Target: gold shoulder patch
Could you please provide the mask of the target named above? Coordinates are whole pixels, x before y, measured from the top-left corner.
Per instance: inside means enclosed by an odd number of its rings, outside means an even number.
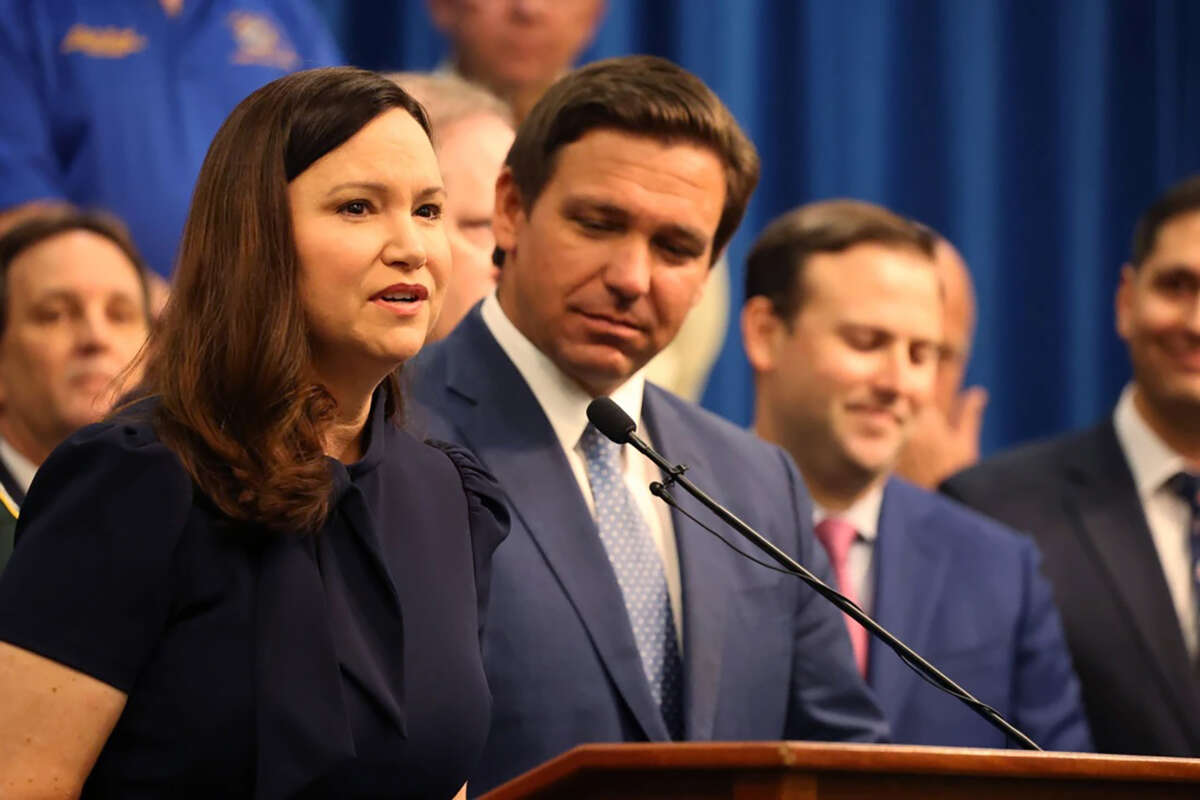
[[[14,519],[19,518],[19,507],[15,501],[1,483],[0,486],[0,502],[3,506]]]
[[[234,64],[267,66],[287,70],[293,70],[299,65],[300,59],[288,39],[269,18],[264,15],[250,12],[232,12],[228,18],[237,48],[231,59]]]
[[[101,58],[123,58],[144,49],[147,42],[146,38],[131,28],[105,27],[95,27],[77,23],[70,28],[62,41],[60,50],[64,53],[79,52],[89,56]]]

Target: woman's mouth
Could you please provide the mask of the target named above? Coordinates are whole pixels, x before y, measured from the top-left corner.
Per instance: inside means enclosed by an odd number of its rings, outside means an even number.
[[[420,284],[394,284],[378,292],[371,297],[371,302],[387,309],[400,316],[409,316],[417,313],[428,298],[428,291],[426,287]]]

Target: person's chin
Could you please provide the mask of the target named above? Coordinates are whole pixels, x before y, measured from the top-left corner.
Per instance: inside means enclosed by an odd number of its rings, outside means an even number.
[[[397,364],[407,361],[417,355],[424,346],[430,340],[424,328],[415,326],[410,329],[394,332],[375,347],[372,354],[380,361]]]
[[[112,403],[98,397],[94,403],[86,398],[82,398],[72,403],[61,413],[62,429],[72,432],[86,426],[103,420],[113,408]]]
[[[575,351],[567,351],[559,364],[561,369],[582,384],[595,390],[607,391],[624,383],[637,369],[635,362],[622,352],[609,348],[599,348],[591,347]]]
[[[899,448],[895,441],[882,442],[878,440],[865,442],[860,441],[851,443],[845,449],[849,460],[863,475],[880,475],[890,471],[893,467],[898,456]]]
[[[1200,410],[1200,376],[1190,373],[1176,373],[1160,383],[1160,391],[1153,394],[1159,394],[1162,399],[1176,407]]]

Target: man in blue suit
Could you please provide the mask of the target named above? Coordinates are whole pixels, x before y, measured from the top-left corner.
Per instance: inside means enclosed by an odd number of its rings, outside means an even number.
[[[415,365],[415,397],[429,434],[469,446],[505,487],[513,512],[513,531],[495,558],[483,655],[494,700],[492,728],[481,764],[468,785],[481,792],[581,743],[615,741],[813,739],[879,741],[887,726],[852,661],[848,638],[838,613],[798,581],[741,559],[700,527],[652,498],[646,485],[663,477],[635,452],[606,442],[587,422],[585,409],[594,396],[609,395],[636,420],[643,435],[769,539],[820,574],[828,573],[828,561],[813,538],[809,495],[786,453],[646,382],[639,370],[672,339],[703,286],[709,268],[736,228],[758,177],[758,156],[725,107],[698,78],[659,58],[631,57],[596,63],[573,73],[552,87],[522,124],[497,185],[494,231],[503,259],[499,288]],[[692,512],[714,522],[696,503],[680,498]]]
[[[756,374],[756,432],[792,453],[815,500],[818,538],[828,551],[839,587],[897,636],[1047,749],[1086,750],[1091,747],[1077,683],[1049,587],[1039,572],[1039,556],[1032,541],[945,498],[897,479],[890,472],[920,409],[932,399],[942,335],[942,289],[933,263],[934,243],[930,232],[880,207],[856,201],[828,201],[797,208],[768,225],[748,256],[742,326],[746,351]],[[860,626],[847,621],[858,665],[879,699],[898,743],[1005,748],[1007,737],[954,698],[931,687]]]

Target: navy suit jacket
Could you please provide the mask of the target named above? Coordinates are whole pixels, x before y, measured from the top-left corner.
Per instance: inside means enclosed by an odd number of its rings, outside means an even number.
[[[462,444],[474,452],[506,490],[513,515],[511,533],[494,558],[489,615],[484,637],[485,667],[494,699],[492,724],[482,761],[469,783],[472,792],[484,791],[583,742],[668,740],[668,734],[646,680],[620,591],[594,522],[555,434],[530,389],[484,324],[477,306],[446,340],[427,348],[414,368],[415,423],[432,436]],[[672,517],[678,548],[682,588],[685,727],[687,740],[760,740],[793,739],[880,741],[886,736],[886,722],[854,666],[842,616],[798,580],[747,561],[676,511]],[[828,562],[812,534],[810,500],[795,468],[783,451],[652,385],[646,387],[642,416],[657,447],[671,460],[689,465],[689,476],[768,538],[819,574],[828,577]],[[717,529],[722,525],[684,494],[680,503]]]
[[[1039,571],[1040,556],[1032,540],[946,498],[893,478],[885,488],[873,561],[875,581],[874,606],[877,621],[1046,749],[1085,751],[1092,749],[1079,688],[1048,583]],[[867,676],[891,724],[893,739],[899,743],[1000,748],[1013,745],[1006,736],[954,698],[925,683],[879,640],[870,640]]]
[[[1001,454],[949,479],[942,490],[992,517],[1031,533],[1040,547],[1059,608],[1080,681],[1096,748],[1100,752],[1200,757],[1200,686],[1188,657],[1179,622],[1133,478],[1111,422]]]

